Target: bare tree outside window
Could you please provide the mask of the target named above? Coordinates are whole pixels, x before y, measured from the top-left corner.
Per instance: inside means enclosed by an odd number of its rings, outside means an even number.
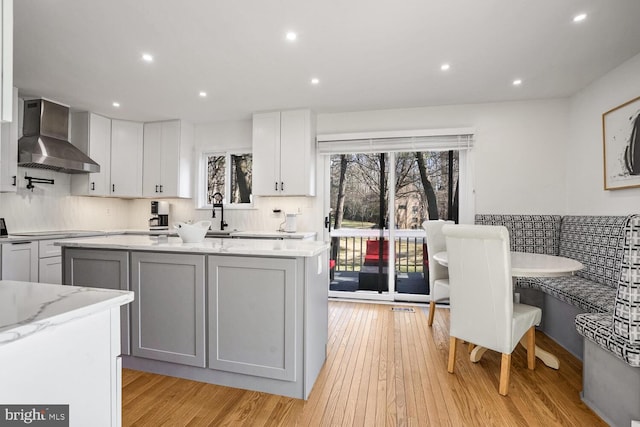
[[[236,154],[221,153],[219,154],[210,154],[206,156],[207,198],[207,203],[212,204],[212,195],[217,192],[222,193],[225,203],[234,204],[251,203],[252,187],[252,153]]]

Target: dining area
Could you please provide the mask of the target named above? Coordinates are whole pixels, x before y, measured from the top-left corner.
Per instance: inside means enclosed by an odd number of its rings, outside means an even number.
[[[630,420],[640,419],[640,378],[638,346],[632,335],[617,336],[616,322],[630,330],[634,330],[634,315],[633,292],[639,288],[636,282],[635,242],[637,215],[622,217],[573,217],[521,215],[477,215],[474,225],[462,225],[444,221],[424,221],[423,226],[426,236],[429,280],[432,291],[427,325],[432,327],[435,311],[448,302],[450,321],[447,373],[454,374],[462,356],[476,365],[487,351],[497,352],[501,358],[499,377],[497,387],[499,395],[508,396],[513,351],[520,344],[526,351],[526,360],[518,364],[534,371],[537,358],[548,368],[561,371],[560,361],[554,352],[536,344],[536,336],[549,338],[574,355],[583,365],[581,400],[611,425],[629,425]],[[468,352],[458,351],[460,342],[467,343]]]

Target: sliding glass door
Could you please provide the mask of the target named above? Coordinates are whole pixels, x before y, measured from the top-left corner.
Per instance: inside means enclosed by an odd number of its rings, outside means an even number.
[[[429,218],[455,218],[457,210],[455,199],[455,186],[457,182],[458,152],[390,152],[386,153],[369,153],[335,154],[328,156],[329,182],[329,215],[332,268],[331,273],[330,296],[365,299],[427,301],[429,292],[424,247],[423,221]]]

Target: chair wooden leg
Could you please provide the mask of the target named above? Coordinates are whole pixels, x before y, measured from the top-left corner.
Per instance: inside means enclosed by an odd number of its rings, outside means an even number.
[[[431,300],[429,308],[428,321],[428,326],[432,326],[434,318],[435,310],[435,302]]]
[[[474,350],[475,346],[476,345],[472,343],[468,343],[468,352],[470,353]]]
[[[506,396],[508,393],[510,377],[511,354],[502,353],[501,367],[499,389],[499,394]]]
[[[457,341],[456,337],[450,336],[450,346],[449,350],[448,367],[448,372],[450,373],[454,373],[455,358]]]
[[[536,358],[535,351],[535,327],[531,327],[527,332],[527,361],[528,369],[533,370],[535,369]]]

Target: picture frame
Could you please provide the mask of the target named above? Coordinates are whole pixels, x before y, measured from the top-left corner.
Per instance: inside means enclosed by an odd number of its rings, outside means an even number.
[[[640,187],[640,96],[606,112],[602,116],[604,175],[604,190],[613,190]]]

